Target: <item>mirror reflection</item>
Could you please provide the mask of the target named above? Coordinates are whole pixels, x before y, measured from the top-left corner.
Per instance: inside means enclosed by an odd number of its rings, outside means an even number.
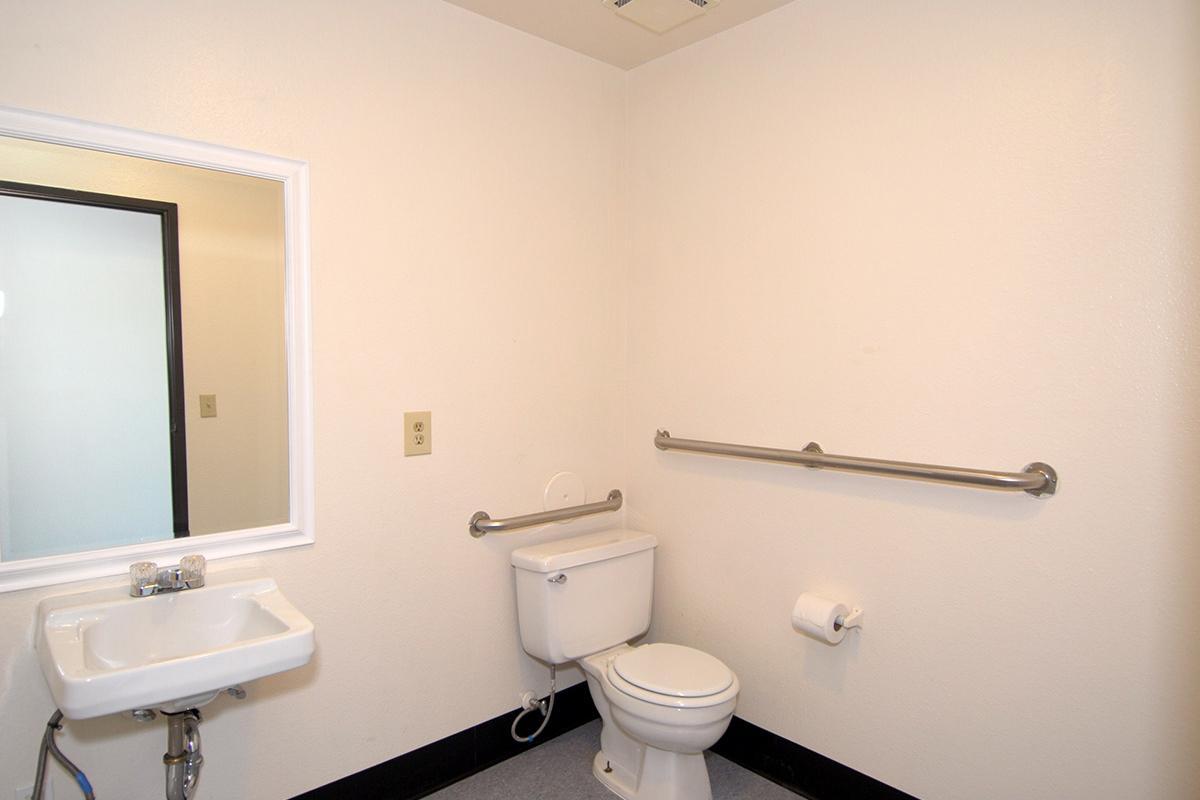
[[[0,559],[5,561],[276,524],[289,519],[288,441],[283,187],[276,180],[0,136],[0,181],[116,196],[175,207],[178,221],[178,314],[181,363],[172,378],[170,268],[163,258],[171,249],[160,214],[95,205],[0,195],[0,412]],[[174,450],[187,455],[172,468],[171,428],[183,434]],[[172,422],[171,397],[174,380],[179,409]]]

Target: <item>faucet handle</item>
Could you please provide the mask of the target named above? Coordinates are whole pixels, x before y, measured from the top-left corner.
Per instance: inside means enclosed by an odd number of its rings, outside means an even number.
[[[129,569],[130,581],[130,594],[135,597],[144,596],[152,592],[157,583],[158,567],[155,562],[146,561],[132,563]]]
[[[187,583],[189,588],[196,588],[204,586],[206,570],[206,558],[201,554],[184,555],[180,561],[180,579]]]

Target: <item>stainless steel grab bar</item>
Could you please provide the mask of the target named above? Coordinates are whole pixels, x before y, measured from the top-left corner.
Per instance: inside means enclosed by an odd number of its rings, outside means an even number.
[[[616,489],[609,491],[607,500],[535,513],[503,519],[492,519],[485,511],[478,511],[470,518],[469,531],[473,537],[478,538],[488,533],[504,532],[509,530],[576,518],[593,514],[617,510],[622,507],[623,499],[621,492]]]
[[[804,465],[808,467],[860,472],[899,478],[926,480],[1010,491],[1023,491],[1035,497],[1047,497],[1055,494],[1058,479],[1055,470],[1047,464],[1040,462],[1029,463],[1020,473],[1000,472],[832,454],[825,453],[817,443],[811,442],[801,451],[673,438],[668,431],[659,429],[653,442],[659,450],[672,449]]]

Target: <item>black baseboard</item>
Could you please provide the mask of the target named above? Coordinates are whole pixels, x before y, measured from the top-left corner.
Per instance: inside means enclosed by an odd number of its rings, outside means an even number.
[[[292,799],[303,800],[417,800],[599,717],[585,683],[580,683],[557,693],[551,721],[533,744],[516,743],[509,734],[515,710]],[[912,796],[734,716],[727,732],[711,751],[810,800],[917,800]],[[541,719],[535,714],[523,721],[531,733]]]
[[[793,742],[734,716],[727,732],[711,750],[733,762],[811,800],[917,800],[914,797]]]
[[[300,795],[292,800],[416,800],[597,718],[599,718],[584,681],[556,693],[554,711],[546,728],[533,743],[523,744],[512,740],[510,729],[517,710],[505,714],[380,764]],[[531,733],[540,723],[541,717],[535,712],[522,721],[521,734]]]

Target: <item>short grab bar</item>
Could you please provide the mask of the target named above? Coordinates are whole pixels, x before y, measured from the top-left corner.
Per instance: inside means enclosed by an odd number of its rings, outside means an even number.
[[[890,477],[925,480],[1010,491],[1023,491],[1036,497],[1048,497],[1055,493],[1058,479],[1055,470],[1047,464],[1040,462],[1029,463],[1020,474],[831,454],[825,453],[816,442],[811,442],[801,451],[673,438],[668,431],[659,429],[653,442],[660,451],[670,449],[731,456],[801,465],[809,467],[861,472]]]
[[[493,519],[485,511],[478,511],[470,518],[469,531],[473,537],[478,538],[488,533],[504,532],[509,530],[576,518],[593,514],[617,510],[622,507],[623,499],[621,492],[615,489],[610,491],[606,500],[592,503],[573,506],[503,519]]]

